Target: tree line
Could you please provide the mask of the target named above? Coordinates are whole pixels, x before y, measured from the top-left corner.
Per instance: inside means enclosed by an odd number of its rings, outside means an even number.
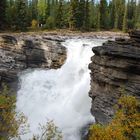
[[[140,1],[134,0],[109,0],[111,1],[105,0],[51,0],[0,0],[0,30],[6,30],[4,29],[25,31],[28,29],[35,29],[39,28],[46,29],[63,29],[68,28],[72,30],[109,30],[113,29],[118,30],[122,30],[125,32],[130,29],[140,28]]]

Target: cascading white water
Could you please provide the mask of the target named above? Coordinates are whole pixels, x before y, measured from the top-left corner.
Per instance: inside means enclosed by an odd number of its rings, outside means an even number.
[[[88,64],[90,63],[90,59],[93,54],[92,49],[93,46],[97,46],[102,44],[105,40],[89,39],[68,39],[63,44],[67,49],[67,59],[64,65],[60,69],[54,70],[44,70],[40,69],[32,70],[28,70],[22,73],[20,77],[20,88],[17,95],[17,110],[24,113],[27,117],[30,125],[30,133],[22,136],[22,140],[28,140],[34,134],[40,133],[38,129],[39,124],[45,124],[49,120],[53,120],[56,125],[62,130],[63,138],[65,140],[80,140],[80,129],[87,124],[94,121],[94,119],[90,113],[91,100],[88,96],[88,92],[90,88],[90,72],[88,69]]]

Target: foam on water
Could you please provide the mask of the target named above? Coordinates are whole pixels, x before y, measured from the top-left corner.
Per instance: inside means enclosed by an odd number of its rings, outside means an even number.
[[[23,112],[27,116],[30,127],[30,133],[22,136],[22,140],[27,140],[34,134],[39,133],[39,124],[45,124],[49,120],[53,120],[56,125],[62,130],[63,138],[65,140],[80,140],[80,129],[87,124],[94,121],[94,119],[90,113],[91,100],[88,96],[88,92],[90,88],[90,72],[88,69],[88,64],[90,63],[90,59],[93,54],[92,50],[91,50],[93,46],[101,45],[105,41],[96,39],[89,40],[91,39],[68,39],[63,44],[67,49],[67,59],[64,65],[60,69],[54,70],[44,70],[40,69],[32,70],[28,70],[22,73],[20,77],[20,88],[17,95],[17,110]]]

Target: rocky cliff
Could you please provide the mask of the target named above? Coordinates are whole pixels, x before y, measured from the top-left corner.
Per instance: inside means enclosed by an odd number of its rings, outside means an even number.
[[[0,83],[4,82],[9,83],[14,82],[17,78],[17,73],[28,68],[53,68],[55,69],[61,67],[64,62],[66,58],[66,48],[61,45],[61,41],[63,41],[64,40],[54,38],[54,41],[50,36],[42,35],[36,35],[18,34],[14,35],[0,35]]]
[[[94,116],[95,116],[96,122],[103,124],[105,124],[109,122],[112,118],[114,114],[115,110],[114,111],[114,106],[121,95],[122,94],[122,90],[128,94],[133,95],[140,99],[140,31],[134,31],[130,33],[130,39],[117,39],[114,41],[108,41],[101,46],[95,47],[94,46],[93,51],[95,55],[91,58],[92,62],[89,64],[89,68],[91,71],[91,89],[89,93],[89,95],[92,99],[92,104],[91,111]]]

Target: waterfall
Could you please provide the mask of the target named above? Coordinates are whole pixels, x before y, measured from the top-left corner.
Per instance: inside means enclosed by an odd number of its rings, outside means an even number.
[[[100,45],[104,42],[104,40],[92,39],[86,39],[69,39],[62,43],[67,49],[67,59],[64,65],[60,69],[54,70],[53,69],[49,70],[42,69],[28,70],[25,71],[19,76],[20,80],[20,88],[17,94],[17,101],[16,105],[18,111],[23,112],[28,119],[30,126],[30,133],[25,135],[21,136],[22,140],[28,140],[34,134],[39,134],[39,124],[45,124],[49,120],[53,120],[56,126],[57,126],[62,130],[63,138],[65,140],[80,140],[80,129],[84,126],[91,122],[94,122],[94,119],[90,113],[91,100],[88,96],[88,92],[90,88],[90,72],[88,69],[88,64],[90,63],[90,59],[93,54],[92,47]]]

